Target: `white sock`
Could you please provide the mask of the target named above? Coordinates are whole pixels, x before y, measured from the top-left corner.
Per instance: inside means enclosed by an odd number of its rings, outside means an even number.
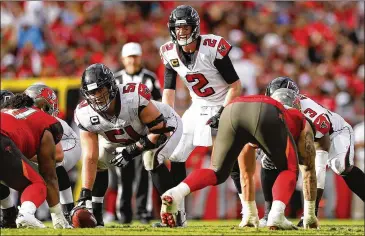
[[[73,201],[73,197],[71,187],[68,188],[64,190],[60,191],[60,203],[63,204],[67,204],[75,202]]]
[[[96,197],[92,196],[92,202],[97,203],[103,203],[104,197]]]
[[[10,193],[6,198],[0,201],[1,203],[1,209],[7,209],[14,206],[11,195]]]
[[[190,192],[190,188],[189,187],[186,183],[182,182],[181,183],[172,189],[174,195],[175,193],[177,194],[182,197],[183,197],[187,196]]]
[[[284,214],[284,213],[286,206],[284,203],[278,200],[274,200],[272,204],[272,206],[270,212],[270,213],[272,212],[281,213],[279,214]]]
[[[21,205],[20,211],[22,212],[26,212],[33,215],[35,214],[36,210],[37,209],[35,204],[33,202],[29,201],[24,201]]]

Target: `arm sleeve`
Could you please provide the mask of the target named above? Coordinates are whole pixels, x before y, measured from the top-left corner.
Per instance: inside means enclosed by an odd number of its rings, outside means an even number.
[[[221,59],[216,58],[214,61],[214,64],[217,69],[222,76],[225,81],[229,84],[231,84],[238,80],[239,80],[239,78],[237,74],[229,57],[229,53],[228,53]]]
[[[177,72],[168,64],[165,65],[164,80],[164,89],[176,89],[176,84]]]

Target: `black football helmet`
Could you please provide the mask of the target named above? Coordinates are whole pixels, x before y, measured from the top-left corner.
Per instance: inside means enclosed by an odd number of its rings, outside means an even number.
[[[34,84],[27,88],[24,92],[27,95],[33,99],[34,101],[35,106],[47,113],[53,116],[57,116],[59,113],[58,103],[58,99],[55,92],[49,87],[43,84]]]
[[[11,91],[7,90],[1,90],[0,95],[0,105],[4,104],[6,101],[15,96]]]
[[[200,33],[200,19],[198,13],[193,7],[185,5],[181,5],[174,9],[171,13],[169,19],[168,26],[170,35],[174,43],[178,43],[181,46],[185,46],[191,43],[197,39],[199,37]],[[182,26],[184,25],[188,25],[192,26],[192,32],[189,38],[182,39],[178,39],[175,29],[178,26]]]
[[[272,98],[280,102],[281,103],[286,107],[295,108],[299,110],[300,110],[301,107],[300,102],[300,97],[298,93],[291,89],[287,88],[280,88],[276,90],[271,94],[271,96]]]
[[[116,96],[118,89],[113,72],[106,66],[102,64],[92,64],[83,72],[81,84],[81,92],[87,101],[90,106],[97,112],[104,112],[109,108],[110,104]]]
[[[270,82],[266,88],[265,96],[271,96],[277,89],[282,88],[287,88],[291,90],[292,90],[298,94],[299,94],[299,88],[298,86],[291,78],[287,77],[278,77],[276,78]]]

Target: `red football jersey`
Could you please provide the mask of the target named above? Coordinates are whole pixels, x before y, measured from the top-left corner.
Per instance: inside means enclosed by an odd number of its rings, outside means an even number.
[[[298,110],[294,108],[291,108],[287,109],[279,102],[272,98],[268,96],[260,95],[254,95],[250,96],[242,96],[238,97],[231,102],[231,103],[238,102],[259,102],[264,103],[271,104],[275,106],[281,110],[284,116],[285,117],[283,117],[295,141],[297,141],[302,130],[304,129],[306,122],[305,116]]]
[[[25,156],[30,159],[37,154],[37,151],[40,145],[41,139],[45,131],[45,130],[49,130],[53,135],[56,144],[59,142],[64,132],[57,131],[56,133],[52,127],[59,122],[56,118],[36,108],[23,108],[19,109],[5,109],[1,110],[1,134],[5,135],[11,139]]]

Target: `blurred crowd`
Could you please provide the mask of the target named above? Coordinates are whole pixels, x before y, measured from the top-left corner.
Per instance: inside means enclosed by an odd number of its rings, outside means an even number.
[[[263,93],[265,85],[276,76],[286,75],[291,77],[299,83],[302,93],[309,95],[326,107],[339,113],[353,125],[363,120],[364,80],[364,2],[309,2],[305,1],[295,2],[221,2],[186,2],[198,10],[201,20],[201,34],[213,33],[224,37],[233,45],[232,58],[243,85],[245,94]],[[120,69],[120,50],[126,42],[138,42],[142,45],[144,66],[156,72],[163,85],[163,67],[158,52],[159,46],[170,39],[167,23],[171,10],[184,2],[153,2],[83,1],[71,2],[33,1],[1,2],[1,79],[37,77],[80,76],[85,68],[92,63],[102,62],[114,70]],[[181,96],[189,96],[185,93]]]

